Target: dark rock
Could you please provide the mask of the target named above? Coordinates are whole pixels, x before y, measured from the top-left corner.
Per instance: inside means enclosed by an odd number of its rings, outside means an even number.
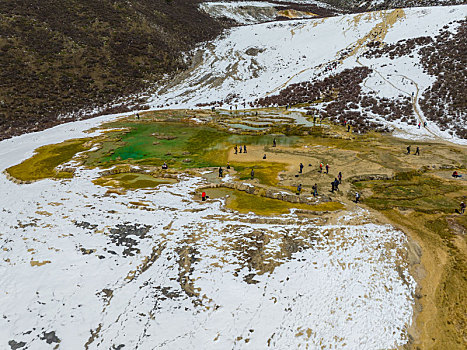
[[[15,340],[11,340],[7,343],[9,344],[11,349],[14,350],[19,349],[25,346],[27,344],[24,342],[16,342]]]
[[[59,343],[62,341],[56,336],[55,331],[50,331],[52,332],[43,332],[43,337],[42,335],[41,339],[46,341],[48,344],[55,343]]]

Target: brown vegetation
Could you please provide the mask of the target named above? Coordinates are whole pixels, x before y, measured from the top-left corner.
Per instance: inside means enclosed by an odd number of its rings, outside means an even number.
[[[441,30],[440,34],[433,39],[429,37],[421,37],[398,41],[397,43],[382,46],[380,42],[375,42],[368,44],[369,50],[363,55],[368,58],[387,56],[391,59],[404,56],[412,57],[416,54],[420,56],[420,61],[426,73],[436,77],[434,84],[424,91],[420,100],[420,106],[426,118],[439,126],[441,130],[449,130],[451,134],[464,139],[467,139],[467,129],[465,123],[467,115],[467,92],[465,88],[465,83],[467,79],[467,20],[459,21],[459,25],[453,34],[447,25]]]
[[[215,20],[197,9],[198,0],[168,0],[162,1],[141,0],[121,1],[99,0],[51,0],[47,1],[31,0],[9,0],[0,3],[0,140],[26,132],[41,130],[64,121],[79,119],[86,116],[82,111],[97,108],[111,108],[117,97],[126,96],[142,91],[166,73],[170,73],[185,67],[187,63],[181,58],[181,53],[193,47],[196,43],[216,37],[231,22]],[[132,102],[133,106],[140,102]]]
[[[363,133],[372,130],[385,132],[390,130],[382,123],[374,121],[375,116],[383,118],[388,121],[400,121],[415,125],[416,120],[412,108],[410,99],[406,97],[401,97],[397,100],[385,98],[377,98],[371,95],[362,95],[361,84],[367,76],[371,73],[371,69],[366,67],[358,67],[351,69],[347,69],[340,73],[327,77],[320,81],[304,82],[290,85],[277,95],[267,97],[256,100],[254,105],[262,107],[270,106],[293,105],[305,103],[326,102],[325,108],[309,108],[307,114],[320,116],[322,118],[327,118],[333,122],[345,124],[350,123],[354,132]]]

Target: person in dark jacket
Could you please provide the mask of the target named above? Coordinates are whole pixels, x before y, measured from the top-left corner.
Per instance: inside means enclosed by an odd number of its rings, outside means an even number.
[[[300,195],[302,189],[302,185],[300,183],[297,188],[297,193],[295,194]]]
[[[315,183],[312,187],[313,192],[313,196],[316,197],[318,194],[317,188],[317,184]]]

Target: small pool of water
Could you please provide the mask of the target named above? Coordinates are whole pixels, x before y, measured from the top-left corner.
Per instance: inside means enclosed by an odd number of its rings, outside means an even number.
[[[165,178],[156,178],[152,176],[147,174],[129,173],[120,173],[118,174],[110,175],[101,177],[93,181],[94,184],[107,187],[122,188],[132,190],[137,189],[141,189],[154,188],[160,185],[165,184],[172,184],[177,182],[177,179]]]

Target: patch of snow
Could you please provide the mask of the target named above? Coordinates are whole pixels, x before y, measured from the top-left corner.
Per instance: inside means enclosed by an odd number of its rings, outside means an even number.
[[[380,96],[390,96],[407,95],[414,91],[414,84],[409,84],[409,79],[419,85],[419,97],[426,87],[433,82],[433,78],[424,73],[416,55],[393,60],[386,57],[368,60],[363,58],[357,59],[365,48],[363,44],[355,55],[346,58],[333,69],[325,69],[328,64],[335,61],[347,48],[357,45],[376,28],[386,21],[387,16],[395,10],[389,10],[363,14],[354,14],[328,18],[269,23],[239,27],[229,30],[226,35],[205,46],[202,50],[202,64],[198,65],[185,76],[181,83],[166,87],[163,93],[154,95],[148,102],[153,108],[167,104],[179,108],[194,108],[199,103],[213,103],[219,105],[230,95],[239,95],[224,108],[235,105],[240,106],[262,97],[277,93],[289,84],[318,79],[338,73],[347,68],[353,68],[363,64],[375,69],[365,86],[366,91],[376,90]],[[464,18],[467,14],[467,6],[449,6],[445,7],[411,8],[403,10],[403,16],[389,26],[383,40],[387,43],[428,35],[434,37],[445,24]],[[429,126],[429,131],[425,130],[425,137],[439,136],[452,142],[465,143],[466,141],[451,137],[448,133],[436,132],[436,128]],[[403,130],[413,131],[409,125],[401,123],[399,127]]]

